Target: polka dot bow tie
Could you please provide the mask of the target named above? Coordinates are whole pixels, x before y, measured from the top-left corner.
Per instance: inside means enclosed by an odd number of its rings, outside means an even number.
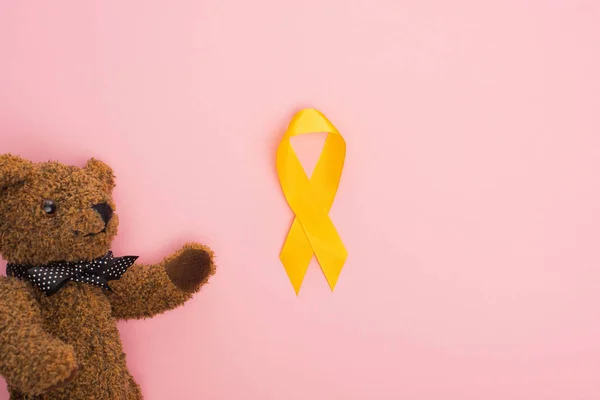
[[[49,296],[60,290],[63,285],[70,281],[80,282],[98,286],[112,291],[107,281],[120,279],[127,269],[133,265],[138,257],[136,256],[129,256],[114,258],[113,253],[109,251],[107,254],[100,258],[91,261],[73,262],[55,262],[42,266],[38,266],[15,264],[7,264],[7,275],[16,277],[20,279],[28,281],[37,287]]]

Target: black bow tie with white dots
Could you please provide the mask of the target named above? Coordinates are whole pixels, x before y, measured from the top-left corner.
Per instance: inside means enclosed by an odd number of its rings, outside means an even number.
[[[49,296],[55,293],[65,284],[69,281],[81,282],[98,286],[112,291],[107,281],[120,279],[125,272],[134,264],[138,257],[136,256],[129,256],[114,258],[113,253],[109,251],[107,254],[100,258],[91,261],[73,262],[55,262],[42,266],[37,266],[17,264],[8,264],[6,270],[7,276],[13,276],[28,281],[37,287]]]

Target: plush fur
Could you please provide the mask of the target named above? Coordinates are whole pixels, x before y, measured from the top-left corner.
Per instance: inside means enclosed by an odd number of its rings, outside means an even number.
[[[69,282],[56,294],[48,296],[29,283],[12,277],[0,277],[0,373],[7,381],[11,399],[62,400],[142,399],[141,390],[128,371],[117,327],[117,320],[147,318],[180,306],[202,287],[215,272],[214,255],[208,247],[195,243],[189,243],[157,265],[135,264],[119,279],[109,283],[114,292],[84,283]],[[93,205],[106,203],[116,210],[112,197],[115,180],[111,167],[92,158],[83,169],[54,162],[35,163],[8,154],[0,156],[0,254],[10,263],[42,265],[55,261],[88,261],[102,256],[108,251],[117,232],[118,220],[116,212],[106,225]],[[44,200],[53,200],[57,211],[50,215],[44,210]]]

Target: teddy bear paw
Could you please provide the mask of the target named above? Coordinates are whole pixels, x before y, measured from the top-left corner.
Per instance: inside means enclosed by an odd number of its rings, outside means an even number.
[[[180,290],[191,293],[197,291],[203,284],[207,282],[210,276],[214,274],[215,268],[212,251],[208,247],[195,243],[190,243],[185,245],[182,249],[171,257],[166,263],[165,268],[168,275],[171,280]]]

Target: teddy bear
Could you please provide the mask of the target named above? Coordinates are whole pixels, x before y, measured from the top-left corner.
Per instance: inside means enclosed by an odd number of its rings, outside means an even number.
[[[12,154],[2,154],[0,158],[0,253],[7,263],[6,276],[0,277],[0,375],[6,380],[11,399],[59,400],[143,399],[141,389],[128,370],[117,325],[120,320],[148,318],[183,305],[206,284],[215,271],[214,255],[210,248],[198,243],[188,243],[156,265],[145,265],[136,262],[137,256],[112,254],[111,244],[117,232],[118,220],[112,195],[115,184],[115,176],[110,166],[95,158],[90,158],[83,167],[70,166],[54,161],[36,163]]]

